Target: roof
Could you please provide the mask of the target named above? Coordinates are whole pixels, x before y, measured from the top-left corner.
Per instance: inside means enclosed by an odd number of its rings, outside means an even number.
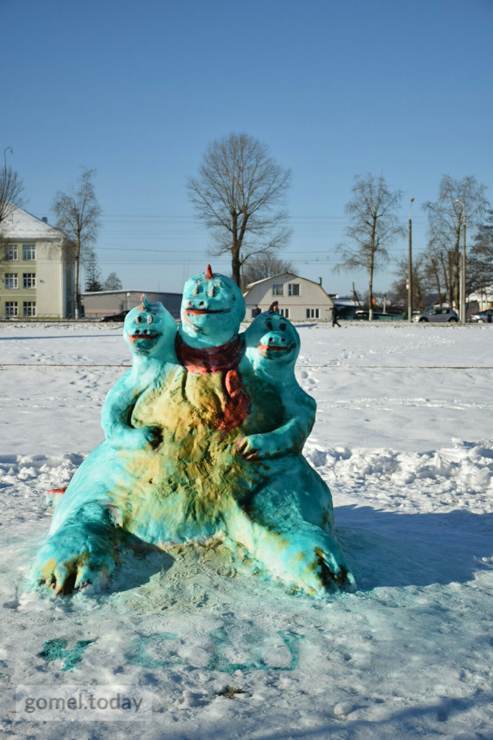
[[[139,294],[139,296],[144,294],[151,295],[151,294],[156,295],[177,296],[181,297],[182,294],[180,293],[166,291],[154,290],[150,290],[120,289],[115,290],[87,291],[81,293],[82,296],[104,295],[119,294],[125,295],[128,294],[135,293]]]
[[[318,282],[296,274],[291,272],[283,272],[250,283],[246,286],[246,290],[244,294],[248,293],[251,288],[258,285],[273,279],[277,278],[286,277],[290,276],[291,277],[309,282],[321,288],[324,293],[330,297],[336,296],[332,293],[327,293],[321,284]]]
[[[41,219],[21,208],[14,206],[5,220],[0,225],[0,234],[3,238],[14,239],[32,240],[43,239],[57,239],[64,238],[63,232],[59,229],[50,225]]]

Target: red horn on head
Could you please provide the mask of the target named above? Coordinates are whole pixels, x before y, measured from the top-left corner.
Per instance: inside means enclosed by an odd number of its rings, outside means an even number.
[[[204,273],[205,278],[208,279],[212,279],[213,277],[213,273],[212,268],[210,264],[208,264],[206,269]]]

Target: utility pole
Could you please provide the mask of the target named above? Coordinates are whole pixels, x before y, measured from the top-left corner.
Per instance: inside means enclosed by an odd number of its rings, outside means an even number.
[[[466,275],[467,227],[464,202],[458,199],[454,202],[461,207],[459,227],[459,241],[458,245],[459,271],[459,318],[462,324],[466,322]],[[463,230],[463,250],[461,255],[460,251],[460,230],[461,226]]]
[[[463,213],[463,250],[461,264],[462,262],[461,281],[462,292],[461,313],[461,319],[462,323],[466,323],[466,261],[467,239],[467,226],[464,211]]]
[[[413,301],[413,266],[412,243],[412,206],[415,200],[413,196],[410,200],[410,213],[408,221],[408,278],[407,282],[408,292],[408,321],[412,323]]]

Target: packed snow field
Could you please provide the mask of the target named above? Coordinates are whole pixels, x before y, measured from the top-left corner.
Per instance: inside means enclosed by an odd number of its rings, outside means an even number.
[[[332,488],[338,534],[358,583],[358,591],[317,601],[288,594],[284,588],[249,572],[220,548],[180,547],[165,553],[129,552],[108,593],[93,595],[88,590],[68,599],[48,597],[25,587],[30,565],[49,524],[51,496],[46,491],[65,485],[85,455],[100,441],[99,414],[103,398],[129,359],[118,327],[103,325],[9,325],[0,325],[0,488],[4,511],[1,522],[0,591],[2,634],[0,652],[2,735],[43,737],[242,738],[401,738],[414,737],[493,738],[493,326],[347,325],[341,329],[316,326],[301,327],[302,351],[298,364],[298,380],[318,402],[318,419],[304,454]],[[47,705],[48,698],[76,697],[76,706]]]

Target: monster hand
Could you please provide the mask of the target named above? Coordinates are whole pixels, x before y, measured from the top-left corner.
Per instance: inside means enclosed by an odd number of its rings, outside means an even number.
[[[140,428],[128,428],[119,432],[109,439],[110,444],[116,449],[135,450],[142,450],[150,447],[154,449],[158,447],[162,440],[162,434],[160,429],[155,427],[142,427]]]
[[[33,576],[38,583],[52,588],[56,594],[67,594],[91,584],[97,588],[105,586],[115,566],[117,529],[109,523],[108,512],[101,510],[100,522],[94,517],[88,518],[84,512],[79,512],[69,520],[44,543],[37,556]],[[90,515],[97,511],[94,506]]]
[[[259,435],[251,435],[247,437],[240,437],[236,444],[236,448],[237,452],[247,460],[253,460],[258,459],[258,452],[253,446],[251,439],[256,436],[261,436]]]
[[[271,433],[254,434],[241,438],[237,444],[237,450],[247,460],[271,458],[288,451],[289,447],[287,448],[286,443],[281,435],[276,432],[269,432]]]

